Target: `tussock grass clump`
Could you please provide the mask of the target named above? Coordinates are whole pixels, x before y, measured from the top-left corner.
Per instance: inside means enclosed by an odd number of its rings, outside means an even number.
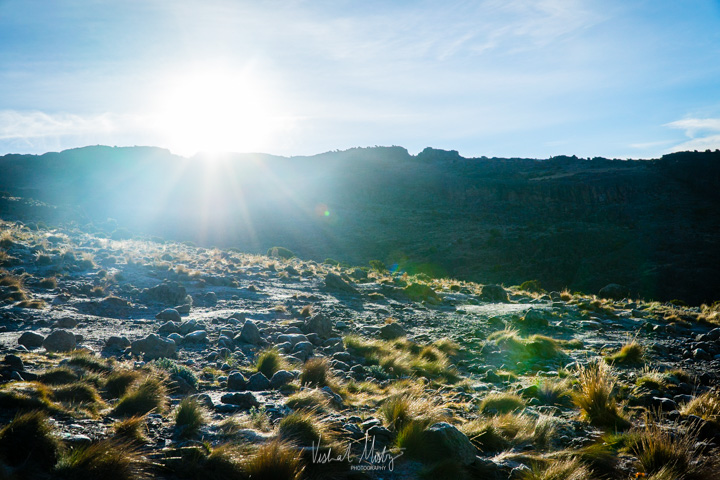
[[[17,382],[5,385],[0,391],[0,409],[14,411],[23,411],[40,410],[51,413],[64,413],[63,407],[55,403],[52,398],[52,390],[47,386],[38,382]]]
[[[544,379],[538,383],[535,397],[544,405],[561,406],[567,406],[572,403],[572,396],[567,380],[558,380]]]
[[[179,436],[183,438],[188,438],[193,436],[198,432],[200,428],[206,421],[206,413],[204,408],[198,403],[196,399],[189,397],[185,397],[180,403],[175,413],[175,420],[176,430]]]
[[[38,286],[45,289],[53,289],[57,287],[57,279],[54,277],[49,277],[41,279],[38,283]]]
[[[45,469],[50,469],[55,465],[61,450],[61,445],[59,441],[54,435],[45,413],[36,411],[16,416],[12,422],[0,430],[0,458],[6,464],[13,467],[19,467],[23,465]]]
[[[157,412],[162,413],[165,409],[167,398],[167,390],[162,380],[153,376],[149,376],[135,388],[130,390],[122,396],[113,410],[113,414],[123,417],[142,415],[152,412]]]
[[[76,382],[71,384],[63,385],[54,389],[52,393],[53,400],[64,403],[79,404],[93,411],[103,405],[103,402],[94,386],[84,382]]]
[[[134,416],[129,418],[115,422],[112,427],[115,437],[122,442],[127,442],[135,446],[139,447],[145,444],[148,441],[145,435],[146,427],[146,416]]]
[[[413,421],[422,421],[422,423],[428,424],[439,421],[443,418],[436,404],[414,392],[410,391],[405,393],[392,395],[384,401],[378,410],[378,414],[385,422],[389,429],[399,432]]]
[[[258,355],[255,366],[256,371],[263,373],[267,378],[271,378],[276,372],[287,368],[287,363],[280,353],[276,349],[263,350],[259,355]]]
[[[526,415],[510,413],[496,416],[477,418],[460,426],[460,430],[467,435],[478,449],[484,452],[496,452],[505,450],[512,446],[524,445],[532,445],[538,449],[546,448],[555,429],[555,420],[548,416],[542,416],[535,418]]]
[[[127,392],[131,385],[137,382],[142,378],[142,374],[137,371],[127,369],[115,370],[107,376],[104,387],[108,398],[120,398]]]
[[[62,366],[47,370],[38,376],[38,380],[44,384],[53,385],[58,385],[76,382],[81,377],[72,369],[66,366]]]
[[[352,353],[364,357],[369,365],[379,365],[388,376],[395,377],[414,375],[451,382],[455,382],[458,378],[457,373],[449,360],[448,355],[456,353],[455,345],[452,341],[443,340],[438,343],[424,346],[406,339],[400,339],[392,341],[386,341],[374,339],[367,339],[354,335],[350,335],[344,338],[345,347]]]
[[[579,390],[573,396],[574,403],[582,410],[583,417],[593,425],[598,427],[613,428],[621,430],[629,427],[630,423],[620,415],[613,392],[615,386],[610,368],[605,362],[596,361],[580,369],[578,373],[578,382]]]
[[[680,478],[686,480],[698,480],[710,478],[711,471],[718,472],[713,467],[709,458],[703,456],[708,445],[698,442],[698,429],[696,425],[686,429],[675,423],[671,428],[663,428],[648,417],[644,427],[631,430],[628,434],[626,440],[626,448],[637,457],[638,463],[642,471],[648,475],[662,474],[663,476],[668,475],[672,478]]]
[[[483,398],[479,406],[480,412],[487,414],[501,414],[510,413],[521,409],[525,407],[525,401],[518,395],[507,393],[492,393]]]
[[[243,469],[245,474],[250,478],[257,480],[299,480],[302,476],[304,468],[299,452],[286,443],[277,441],[273,441],[259,447],[255,453],[247,458],[243,463]]]
[[[520,480],[586,480],[592,478],[592,471],[577,458],[571,458],[569,459],[557,460],[553,461],[546,465],[538,465],[520,475]]]
[[[84,352],[79,352],[74,354],[67,360],[67,364],[87,371],[99,373],[108,373],[112,371],[112,367],[107,362],[102,359]]]
[[[644,362],[644,347],[636,341],[634,340],[624,345],[623,345],[619,351],[606,357],[606,361],[612,364],[623,365],[637,365]]]
[[[157,368],[169,374],[173,377],[179,377],[194,388],[196,389],[198,385],[198,379],[194,372],[189,368],[185,366],[177,364],[174,360],[167,358],[162,358],[153,361],[152,364]]]
[[[518,330],[513,328],[506,328],[506,329],[494,332],[488,336],[487,340],[494,343],[504,352],[519,361],[531,362],[539,360],[544,360],[556,358],[563,354],[560,341],[546,336],[537,334],[524,338],[521,337]]]
[[[304,365],[299,379],[301,385],[306,385],[314,387],[323,387],[329,385],[331,376],[329,360],[323,357],[313,357],[306,361]]]
[[[329,435],[325,435],[327,428],[325,423],[318,417],[309,412],[293,412],[282,419],[278,425],[278,438],[283,441],[291,442],[297,446],[308,447],[314,443],[317,446],[322,435],[327,442]]]
[[[720,396],[711,392],[706,392],[694,398],[680,409],[683,415],[695,415],[707,421],[711,421],[716,423],[720,423]]]
[[[330,406],[329,398],[317,389],[305,389],[290,396],[286,400],[285,405],[294,410],[307,410],[322,413],[326,412]]]
[[[64,479],[102,480],[136,480],[147,478],[146,474],[147,466],[146,462],[137,450],[130,444],[111,439],[104,439],[85,447],[81,447],[69,452],[60,459],[56,468],[57,477]]]
[[[437,445],[432,445],[427,439],[425,431],[431,423],[428,419],[413,419],[403,426],[398,432],[395,442],[396,446],[404,450],[404,454],[411,458],[427,460],[431,460],[436,459],[438,452]]]

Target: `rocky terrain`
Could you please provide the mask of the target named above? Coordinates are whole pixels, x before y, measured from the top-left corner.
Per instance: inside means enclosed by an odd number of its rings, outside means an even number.
[[[97,146],[40,155],[7,155],[0,158],[0,191],[7,192],[0,201],[0,212],[17,214],[20,220],[34,219],[51,225],[72,220],[92,232],[105,232],[120,240],[139,233],[210,247],[231,248],[258,254],[277,244],[289,248],[303,258],[319,261],[331,258],[352,265],[366,265],[373,259],[407,272],[457,278],[468,281],[516,284],[536,278],[544,289],[595,292],[610,282],[626,285],[635,299],[667,301],[677,299],[694,306],[719,300],[720,281],[720,151],[675,153],[652,160],[585,159],[561,156],[548,159],[462,158],[457,152],[429,149],[412,156],[402,147],[360,148],[305,157],[284,158],[258,154],[184,158],[156,148],[114,148]]]
[[[510,288],[385,269],[381,261],[357,268],[299,258],[285,248],[271,248],[265,256],[146,237],[121,238],[71,224],[50,228],[34,222],[13,220],[0,223],[0,360],[0,478],[169,479],[296,478],[445,479],[720,479],[720,308],[716,305],[692,307],[634,299],[626,286],[608,285],[595,295],[543,290],[537,281]]]

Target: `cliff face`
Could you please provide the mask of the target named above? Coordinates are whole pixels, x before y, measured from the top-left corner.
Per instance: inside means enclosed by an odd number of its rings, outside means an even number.
[[[421,271],[484,282],[516,283],[537,278],[545,288],[595,291],[611,281],[629,285],[635,295],[666,300],[678,297],[694,304],[720,298],[720,152],[672,154],[656,160],[636,161],[558,157],[546,160],[482,158],[466,159],[452,152],[427,149],[415,157],[400,147],[357,149],[308,157],[281,158],[264,155],[236,155],[213,161],[180,158],[160,149],[92,147],[39,156],[10,155],[0,158],[0,190],[60,207],[42,210],[44,218],[78,218],[101,227],[109,216],[130,229],[208,244],[262,251],[273,245],[284,245],[302,256],[321,260],[328,257],[360,264],[376,258],[410,271]]]

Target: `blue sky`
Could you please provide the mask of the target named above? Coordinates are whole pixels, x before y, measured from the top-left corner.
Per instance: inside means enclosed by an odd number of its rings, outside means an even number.
[[[558,154],[648,159],[675,150],[720,148],[720,2],[695,0],[616,1],[544,0],[440,1],[310,1],[176,0],[74,1],[0,0],[0,153],[40,153],[93,144],[162,146],[187,156],[200,150],[257,151],[285,155],[303,155],[358,146],[402,145],[415,154],[427,146],[457,150],[464,156],[518,156],[542,158]]]

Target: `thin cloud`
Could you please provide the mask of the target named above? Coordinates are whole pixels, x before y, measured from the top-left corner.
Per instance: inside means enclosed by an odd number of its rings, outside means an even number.
[[[694,150],[720,149],[720,118],[687,118],[666,124],[665,126],[670,128],[684,130],[685,135],[691,139],[672,147],[672,152]]]

